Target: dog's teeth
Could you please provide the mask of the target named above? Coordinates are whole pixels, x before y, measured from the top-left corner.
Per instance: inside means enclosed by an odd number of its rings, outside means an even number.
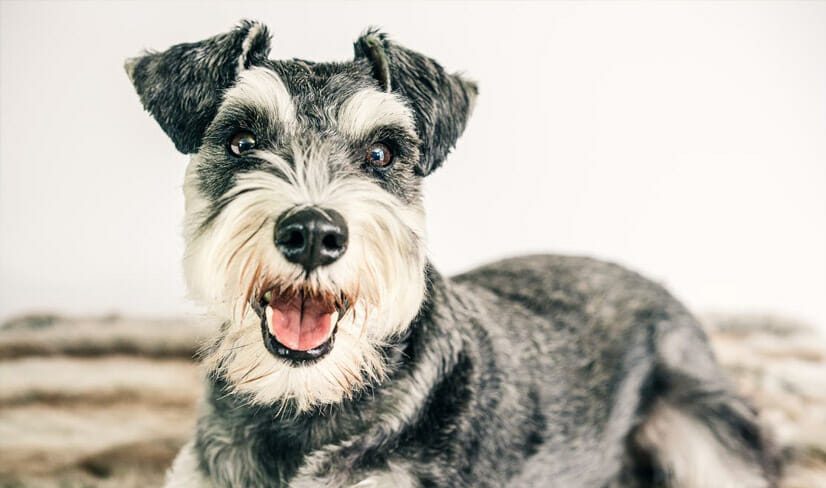
[[[270,333],[272,330],[272,322],[273,310],[271,306],[267,306],[264,311],[266,319],[267,326],[270,328]]]
[[[272,291],[268,291],[264,294],[263,298],[265,302],[270,303],[272,298]]]
[[[339,317],[339,313],[336,309],[331,315],[331,324],[335,325],[336,324],[337,324]]]

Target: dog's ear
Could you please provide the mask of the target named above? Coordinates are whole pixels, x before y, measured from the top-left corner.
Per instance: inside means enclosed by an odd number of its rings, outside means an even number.
[[[356,60],[367,58],[372,63],[374,75],[384,90],[400,94],[408,101],[416,119],[416,129],[424,146],[417,170],[420,175],[427,175],[441,165],[463,131],[472,110],[478,90],[476,84],[455,74],[449,74],[434,60],[403,47],[387,39],[385,34],[369,29],[354,44]]]
[[[215,116],[225,90],[235,83],[240,71],[266,61],[270,47],[270,36],[264,24],[248,21],[243,21],[231,31],[199,42],[178,44],[163,52],[148,52],[141,56],[127,60],[125,68],[146,110],[150,112],[173,142],[179,151],[186,154],[197,152],[206,129]]]

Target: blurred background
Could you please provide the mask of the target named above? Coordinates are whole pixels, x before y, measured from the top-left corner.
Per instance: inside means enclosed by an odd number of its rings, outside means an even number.
[[[226,31],[241,18],[261,19],[274,33],[272,58],[350,60],[353,40],[369,25],[379,26],[397,41],[479,81],[480,94],[474,116],[452,156],[426,183],[430,257],[443,272],[454,273],[495,258],[531,252],[583,254],[619,262],[661,282],[711,324],[719,354],[742,370],[789,356],[793,362],[743,388],[766,392],[768,385],[795,383],[793,395],[778,401],[780,411],[796,401],[791,440],[826,426],[826,415],[802,420],[826,378],[812,363],[825,358],[819,333],[826,331],[826,2],[560,2],[330,2],[4,2],[0,2],[0,324],[0,430],[0,484],[33,486],[62,472],[81,485],[127,485],[111,458],[159,472],[187,432],[198,382],[189,362],[196,341],[213,327],[199,318],[200,307],[187,299],[182,277],[182,180],[186,161],[142,107],[122,68],[124,59],[148,48],[159,50]],[[151,416],[126,428],[140,411],[111,413],[126,400],[154,405]],[[795,337],[778,353],[777,337]],[[192,380],[185,389],[174,386],[184,377]],[[106,368],[112,377],[92,376]]]
[[[198,40],[229,29],[241,17],[267,22],[274,35],[272,57],[343,60],[352,58],[352,42],[368,25],[378,25],[403,44],[426,54],[480,82],[478,108],[450,160],[426,182],[431,258],[445,272],[458,272],[490,259],[527,252],[559,252],[592,255],[617,261],[661,281],[695,310],[772,312],[826,327],[826,6],[822,3],[481,3],[192,3],[140,2],[2,2],[0,115],[0,315],[7,317],[34,310],[167,316],[199,310],[186,300],[181,269],[182,175],[186,161],[142,107],[122,69],[123,60],[146,48],[165,49],[174,43]]]

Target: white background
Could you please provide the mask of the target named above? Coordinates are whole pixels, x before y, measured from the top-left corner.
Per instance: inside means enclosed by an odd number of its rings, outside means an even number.
[[[164,49],[174,43],[198,40],[229,29],[241,17],[265,21],[275,35],[272,57],[344,61],[352,56],[352,42],[367,25],[379,25],[398,41],[478,80],[480,93],[476,112],[452,157],[426,183],[431,257],[444,272],[456,272],[493,258],[527,252],[559,252],[591,255],[620,262],[660,281],[697,311],[768,312],[804,320],[826,329],[826,3],[450,3],[298,3],[2,2],[0,12],[0,319],[32,311],[165,316],[198,311],[185,297],[181,267],[182,178],[185,161],[142,107],[122,69],[123,59],[145,48]]]

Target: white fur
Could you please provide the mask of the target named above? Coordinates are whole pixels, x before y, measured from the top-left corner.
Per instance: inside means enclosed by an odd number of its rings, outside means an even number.
[[[695,418],[666,403],[662,403],[657,406],[652,414],[640,430],[638,439],[641,444],[652,451],[666,471],[672,486],[679,488],[761,488],[769,486],[762,474],[753,466],[749,466],[746,461],[738,457],[718,442],[709,428]]]
[[[418,481],[408,475],[401,475],[392,471],[388,471],[370,475],[369,477],[352,486],[352,488],[415,488],[419,486]]]
[[[374,89],[365,89],[355,94],[341,106],[338,115],[338,125],[340,131],[352,137],[359,138],[363,137],[376,127],[392,125],[403,127],[413,133],[414,129],[412,113],[406,104],[395,94],[378,91]]]
[[[195,155],[189,165],[184,186],[186,201],[186,238],[185,271],[191,294],[208,305],[212,313],[231,323],[206,361],[209,367],[224,372],[238,391],[252,393],[255,401],[266,403],[292,398],[301,410],[317,405],[337,402],[366,383],[382,378],[383,364],[378,349],[414,319],[424,295],[424,215],[420,206],[406,204],[368,179],[345,168],[353,164],[337,154],[335,148],[318,143],[305,148],[293,147],[294,168],[273,154],[261,150],[254,155],[279,169],[287,178],[282,179],[262,170],[241,174],[228,194],[239,193],[205,231],[200,230],[208,205],[198,191],[198,164],[209,164]],[[340,321],[333,349],[325,358],[309,366],[294,367],[270,355],[262,342],[259,319],[248,305],[248,289],[260,294],[267,280],[292,283],[302,279],[303,269],[287,261],[273,244],[274,220],[286,210],[307,206],[334,209],[346,219],[350,237],[347,251],[337,262],[314,271],[308,279],[315,289],[336,294],[342,290],[358,299]]]
[[[355,483],[346,482],[342,483],[335,480],[312,477],[305,477],[299,476],[290,483],[290,488],[317,488],[321,487],[330,488],[418,488],[420,485],[417,479],[403,466],[397,463],[389,463],[389,468],[381,471],[374,471],[369,473],[362,479]]]
[[[273,122],[288,127],[292,127],[296,119],[296,109],[288,89],[279,76],[270,69],[255,66],[248,69],[240,69],[237,83],[226,92],[221,108],[222,109],[228,104],[236,104],[240,101],[248,105],[262,109],[272,116]]]
[[[238,60],[238,74],[246,70],[245,65],[247,61],[252,44],[256,37],[260,35],[265,28],[263,24],[254,24],[249,30],[242,44],[242,52]]]
[[[306,462],[299,474],[290,482],[290,488],[317,488],[322,486],[326,488],[418,488],[420,485],[418,480],[403,463],[389,462],[387,469],[371,471],[360,476],[353,476],[360,481],[354,482],[338,477],[334,474],[326,477],[320,477],[306,474]]]
[[[166,480],[164,484],[164,488],[210,488],[214,486],[208,479],[204,477],[199,468],[199,463],[194,448],[194,442],[190,441],[180,450],[167,474]]]

